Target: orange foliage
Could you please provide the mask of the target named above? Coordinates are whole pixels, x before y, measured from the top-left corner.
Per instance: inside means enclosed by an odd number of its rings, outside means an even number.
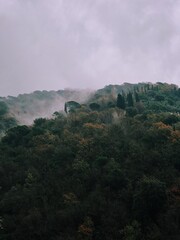
[[[170,190],[171,192],[174,196],[176,200],[180,203],[180,186],[173,186]]]
[[[92,123],[88,123],[84,124],[84,127],[92,129],[104,129],[105,127],[105,125],[104,124],[100,124],[94,123],[96,124]]]
[[[178,142],[176,141],[180,140],[180,130],[175,130],[177,131],[173,131],[171,134],[171,138],[172,142]]]
[[[83,234],[86,235],[91,235],[93,231],[93,229],[84,225],[83,223],[82,225],[80,225],[78,232]]]
[[[167,131],[168,135],[170,138],[171,142],[175,142],[179,140],[180,140],[180,130],[175,130],[174,132],[172,127],[161,122],[157,122],[157,123],[152,124],[159,130]]]
[[[163,123],[164,122],[159,122],[152,124],[158,129],[166,130],[164,129],[168,130],[172,130],[172,127]]]
[[[79,226],[78,233],[79,233],[81,237],[80,239],[92,239],[92,234],[94,230],[94,224],[90,217],[86,217],[84,221],[84,223]]]

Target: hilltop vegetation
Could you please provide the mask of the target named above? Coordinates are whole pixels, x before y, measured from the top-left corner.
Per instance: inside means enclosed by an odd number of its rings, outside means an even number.
[[[170,85],[166,83],[159,83],[161,82],[155,84],[147,83],[133,84],[125,83],[122,85],[109,85],[102,89],[98,90],[95,94],[92,99],[104,106],[106,102],[107,107],[112,107],[117,106],[117,95],[120,94],[124,98],[126,103],[126,107],[131,107],[140,108],[140,106],[143,108],[141,112],[145,111],[154,112],[169,112],[176,113],[174,112],[180,113],[180,90],[177,85],[172,84]],[[129,94],[133,96],[133,101],[131,104],[128,102],[128,98]]]
[[[9,114],[9,110],[7,104],[5,102],[1,101],[0,102],[0,138],[4,135],[6,130],[15,126],[16,126],[17,122],[16,122],[15,118],[14,118]]]
[[[1,97],[1,102],[5,103],[7,105],[9,114],[16,119],[18,124],[25,124],[29,125],[33,123],[33,122],[36,118],[45,117],[47,118],[52,116],[52,114],[56,111],[64,110],[63,109],[64,105],[66,101],[70,101],[72,99],[81,103],[87,100],[91,95],[91,91],[85,90],[75,90],[65,89],[67,90],[51,91],[36,91],[32,93],[28,94],[21,94],[16,97],[10,96],[2,98]]]
[[[33,125],[29,126],[24,125],[9,129],[1,141],[0,146],[0,239],[5,240],[58,240],[62,239],[73,240],[77,239],[82,240],[100,239],[111,240],[175,240],[180,238],[180,157],[180,90],[177,86],[159,83],[153,84],[126,84],[119,86],[111,85],[99,90],[87,101],[82,104],[74,104],[78,99],[69,99],[66,104],[66,114],[61,112],[55,112],[53,118],[40,118],[35,120]]]

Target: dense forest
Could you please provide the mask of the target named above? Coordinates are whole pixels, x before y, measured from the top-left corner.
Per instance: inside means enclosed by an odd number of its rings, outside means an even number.
[[[115,85],[110,85],[97,91],[85,101],[80,103],[75,99],[69,97],[64,106],[64,111],[55,111],[51,118],[41,118],[35,119],[32,125],[18,125],[18,120],[9,115],[8,106],[4,101],[0,101],[0,117],[2,128],[6,131],[0,141],[0,240],[103,240],[175,240],[180,239],[180,90],[177,86],[159,82],[155,84],[150,83]]]

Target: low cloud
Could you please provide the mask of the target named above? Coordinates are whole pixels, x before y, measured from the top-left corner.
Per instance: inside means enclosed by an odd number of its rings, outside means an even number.
[[[180,2],[177,0],[103,0],[75,0],[50,0],[0,0],[0,81],[1,85],[0,96],[12,95],[37,90],[63,89],[67,87],[76,88],[98,88],[111,83],[120,84],[124,82],[159,81],[180,84],[180,70],[179,66],[180,58]]]

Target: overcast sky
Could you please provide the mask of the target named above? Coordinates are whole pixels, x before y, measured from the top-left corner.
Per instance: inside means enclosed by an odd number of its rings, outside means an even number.
[[[159,81],[180,84],[180,0],[0,0],[0,96],[13,95],[26,92],[27,93],[36,90],[53,90],[63,89],[67,87],[76,88],[99,88],[109,84],[120,84],[124,82],[155,82]]]

